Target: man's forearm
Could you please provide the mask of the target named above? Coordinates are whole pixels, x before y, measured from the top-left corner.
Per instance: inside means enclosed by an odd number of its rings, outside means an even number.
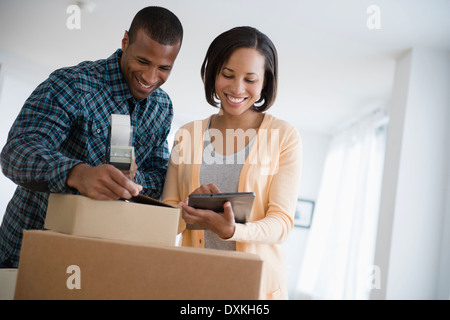
[[[66,179],[70,169],[82,161],[70,159],[55,151],[47,149],[42,146],[42,140],[37,136],[35,137],[23,135],[22,136],[10,137],[2,151],[1,156],[1,165],[4,175],[10,179],[16,184],[33,191],[40,192],[66,192]]]

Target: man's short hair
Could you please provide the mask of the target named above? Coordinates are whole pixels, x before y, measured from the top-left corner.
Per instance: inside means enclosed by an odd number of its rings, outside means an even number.
[[[143,29],[148,36],[155,41],[163,45],[173,45],[179,43],[181,44],[183,37],[183,28],[181,23],[177,17],[170,11],[164,8],[155,6],[150,6],[140,10],[135,16],[132,22],[128,32],[130,44],[133,43],[136,38],[138,30]]]

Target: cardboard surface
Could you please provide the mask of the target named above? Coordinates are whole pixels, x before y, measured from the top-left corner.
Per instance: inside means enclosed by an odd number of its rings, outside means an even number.
[[[0,268],[0,300],[12,300],[14,296],[14,293],[18,269]]]
[[[35,231],[24,231],[24,235],[15,292],[15,299],[152,299],[221,300],[258,299],[263,262],[257,255],[246,253],[194,248],[138,244],[126,242],[72,236],[48,231]]]
[[[147,243],[157,243],[167,245],[174,245],[176,241],[180,209],[172,207],[150,198],[142,196],[133,199],[142,203],[119,201],[104,201],[94,200],[84,196],[78,195],[50,194],[44,228],[54,231],[72,235]]]

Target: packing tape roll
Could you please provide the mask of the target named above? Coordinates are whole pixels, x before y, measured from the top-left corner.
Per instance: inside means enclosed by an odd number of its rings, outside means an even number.
[[[132,146],[132,128],[129,115],[111,114],[111,146]]]

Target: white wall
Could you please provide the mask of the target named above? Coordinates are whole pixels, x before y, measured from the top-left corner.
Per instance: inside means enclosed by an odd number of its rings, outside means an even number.
[[[450,82],[450,54],[446,52],[416,47],[399,58],[397,63],[390,114],[390,120],[381,198],[375,264],[379,266],[381,271],[381,288],[372,292],[372,299],[448,299],[450,284],[448,280],[450,246],[442,241],[449,239],[448,212],[445,207],[448,202],[448,184],[450,152],[450,143],[448,127],[449,119],[450,96],[448,86]],[[447,226],[443,225],[447,213]]]
[[[13,123],[25,101],[39,83],[43,81],[48,76],[49,71],[23,59],[19,59],[4,52],[0,51],[0,62],[1,66],[0,73],[0,146],[1,150],[6,142],[8,133]],[[4,214],[7,205],[14,192],[16,185],[10,180],[0,173],[0,223]]]
[[[442,245],[441,252],[442,254],[439,267],[439,274],[438,272],[439,279],[437,297],[440,299],[450,299],[450,168],[448,174],[447,191],[446,198],[447,198],[443,228]],[[450,141],[450,129],[447,136],[448,141]]]
[[[331,137],[326,135],[299,130],[302,139],[303,151],[302,163],[303,161],[302,175],[300,183],[299,198],[316,201],[320,186],[325,161],[331,139]],[[299,274],[309,234],[309,229],[298,227],[294,227],[288,239],[284,245],[286,252],[288,289],[290,299],[295,298],[295,292]]]

